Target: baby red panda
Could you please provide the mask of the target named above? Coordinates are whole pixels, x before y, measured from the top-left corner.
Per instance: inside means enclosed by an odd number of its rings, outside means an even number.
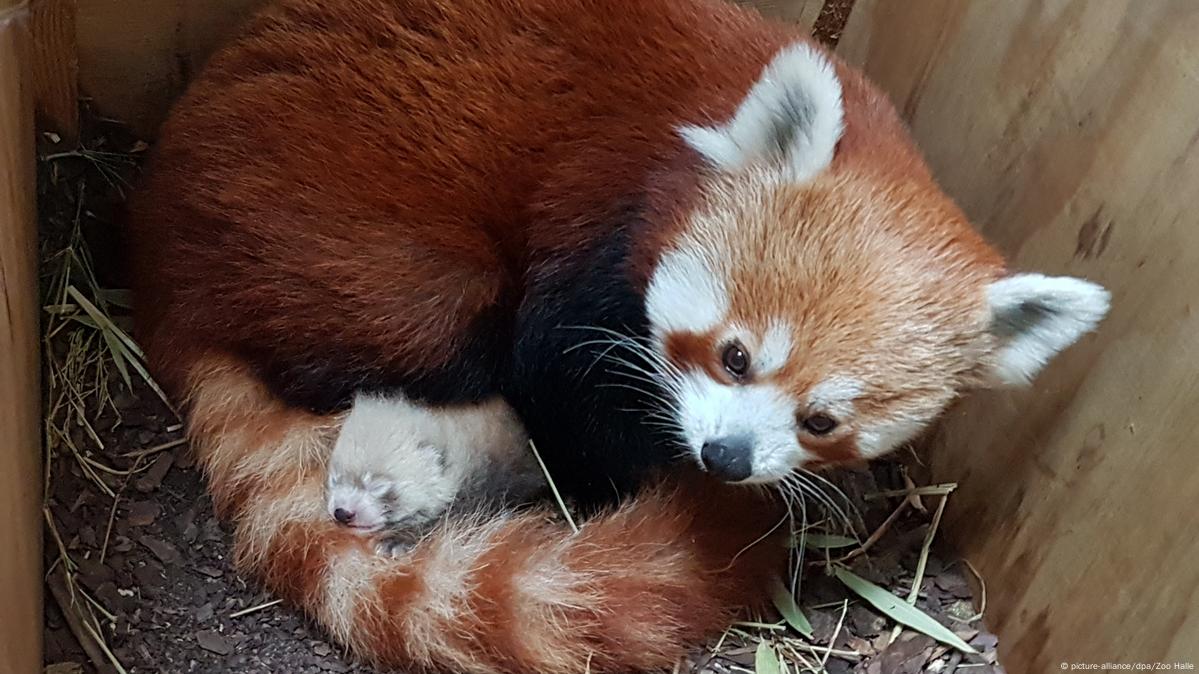
[[[893,107],[863,76],[788,27],[716,0],[281,0],[255,18],[242,36],[214,57],[169,117],[130,208],[138,329],[155,375],[189,405],[188,420],[218,506],[237,523],[240,564],[307,611],[356,651],[387,665],[475,672],[616,671],[670,667],[683,647],[719,627],[732,603],[768,599],[754,580],[779,559],[781,548],[750,546],[775,524],[776,511],[747,489],[639,487],[648,472],[700,470],[724,483],[776,483],[801,468],[875,457],[905,443],[972,387],[1025,382],[1105,316],[1109,294],[1091,281],[1011,271],[931,178]],[[325,513],[323,429],[361,394],[403,399],[431,414],[412,422],[415,438],[471,406],[500,396],[515,410],[558,487],[580,503],[635,498],[588,521],[574,537],[534,516],[501,517],[427,536],[404,557],[383,560]]]
[[[401,396],[388,398],[359,394],[343,420],[328,461],[327,512],[338,523],[361,534],[375,537],[382,551],[393,553],[408,549],[453,508],[474,515],[516,506],[529,502],[546,483],[530,451],[525,431],[511,409],[499,398],[460,408],[449,414],[414,404]]]

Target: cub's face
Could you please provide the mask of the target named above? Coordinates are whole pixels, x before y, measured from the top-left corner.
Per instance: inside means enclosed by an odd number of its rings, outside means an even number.
[[[452,500],[459,486],[455,475],[448,471],[442,451],[419,437],[423,418],[406,399],[358,395],[343,421],[327,463],[326,503],[328,515],[340,525],[365,533],[375,532],[384,528],[424,522],[441,514]]]
[[[396,480],[386,475],[367,472],[358,473],[333,466],[327,476],[326,499],[328,515],[341,525],[366,533],[377,531],[383,528],[391,521],[403,495]]]

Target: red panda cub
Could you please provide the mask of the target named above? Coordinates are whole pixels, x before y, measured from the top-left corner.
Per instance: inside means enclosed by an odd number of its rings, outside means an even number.
[[[458,408],[447,414],[416,405],[401,396],[387,398],[364,394],[356,396],[340,427],[328,460],[327,513],[338,523],[361,534],[374,537],[383,552],[393,554],[407,550],[453,509],[476,516],[529,502],[544,485],[544,479],[530,451],[524,429],[509,406],[499,398]]]
[[[906,442],[972,387],[1029,381],[1050,359],[1096,326],[1108,309],[1108,293],[1090,281],[1011,271],[932,179],[892,106],[864,77],[789,27],[718,0],[278,0],[210,61],[170,115],[129,209],[138,329],[154,372],[187,406],[188,425],[218,506],[236,525],[238,562],[364,657],[391,666],[464,672],[623,671],[671,667],[686,646],[721,628],[736,604],[768,600],[763,579],[781,560],[784,548],[762,541],[778,521],[777,503],[740,484],[783,483],[798,469],[876,457]],[[595,504],[633,495],[589,519],[572,535],[539,510],[450,519],[397,556],[386,556],[327,512],[327,475],[339,417],[360,395],[403,402],[389,421],[419,439],[466,422],[471,408],[500,397],[514,410],[559,488],[578,502]]]

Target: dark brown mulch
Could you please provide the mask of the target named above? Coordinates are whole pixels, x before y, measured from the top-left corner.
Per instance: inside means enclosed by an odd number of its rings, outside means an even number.
[[[69,455],[55,459],[50,505],[58,529],[72,557],[79,565],[78,583],[117,618],[107,626],[106,642],[129,672],[248,672],[272,673],[369,672],[340,658],[339,649],[292,611],[275,605],[237,618],[234,614],[270,600],[237,576],[228,559],[232,541],[215,516],[186,445],[159,452],[148,470],[138,475],[117,503],[109,542],[104,544],[113,502],[81,474]],[[139,390],[137,396],[119,396],[123,419],[114,429],[115,418],[103,418],[106,444],[116,451],[154,447],[175,440],[179,433],[163,431],[175,421],[150,390]],[[46,663],[85,662],[86,658],[54,601],[47,606]],[[47,541],[47,564],[53,564],[58,554],[53,542]],[[106,454],[114,466],[133,467],[133,461],[123,461]]]

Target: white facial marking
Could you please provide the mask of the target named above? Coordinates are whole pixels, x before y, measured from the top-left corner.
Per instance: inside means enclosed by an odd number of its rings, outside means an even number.
[[[859,427],[856,437],[858,450],[864,459],[872,459],[887,453],[893,450],[902,444],[911,440],[926,427],[931,419],[899,416]]]
[[[686,142],[716,167],[726,170],[736,170],[755,162],[775,160],[781,161],[790,180],[802,182],[825,169],[831,161],[843,129],[842,89],[834,68],[827,58],[805,43],[798,43],[781,50],[765,69],[739,106],[732,119],[723,124],[714,126],[685,126],[678,131]]]
[[[734,436],[748,436],[753,438],[752,472],[746,482],[767,482],[780,479],[809,457],[798,443],[795,416],[796,402],[788,392],[769,384],[725,385],[700,372],[686,374],[679,382],[677,403],[678,421],[685,443],[699,462],[704,443]]]
[[[790,327],[783,323],[776,321],[771,323],[762,338],[753,357],[755,373],[763,376],[775,373],[785,365],[791,354],[792,340]]]
[[[357,481],[350,481],[342,479],[335,479],[331,474],[327,489],[327,511],[330,517],[338,520],[338,512],[349,513],[351,519],[342,523],[351,528],[363,532],[376,531],[384,527],[387,521],[384,497],[389,484],[382,481],[360,485]],[[383,493],[378,493],[380,486]]]
[[[853,401],[864,392],[864,383],[859,379],[844,376],[836,375],[828,378],[814,386],[808,391],[808,403],[812,412],[818,412],[828,414],[841,421],[847,421],[854,411]]]
[[[655,335],[660,338],[666,333],[675,332],[703,333],[717,326],[725,319],[729,305],[728,293],[723,282],[703,254],[691,247],[665,253],[655,267],[646,295],[646,311]]]
[[[1108,312],[1110,304],[1110,293],[1099,285],[1073,277],[1049,277],[1038,274],[1017,274],[991,283],[987,290],[987,298],[992,314],[992,331],[1000,342],[994,373],[1001,382],[1011,384],[1026,384],[1058,353],[1095,328]]]

